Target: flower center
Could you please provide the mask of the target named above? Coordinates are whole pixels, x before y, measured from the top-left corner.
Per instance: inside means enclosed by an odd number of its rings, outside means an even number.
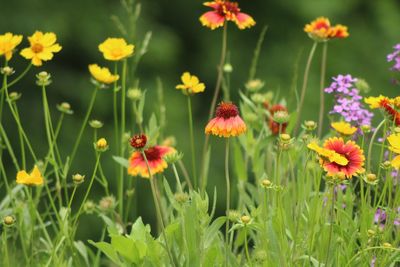
[[[161,159],[160,152],[160,150],[154,147],[152,147],[144,151],[145,154],[148,161],[151,161]]]
[[[42,52],[44,48],[42,44],[38,43],[34,43],[36,44],[33,44],[31,48],[34,53],[38,53]]]
[[[236,15],[240,10],[237,3],[233,3],[228,1],[223,1],[225,2],[222,2],[217,10],[218,13],[223,16],[228,16]]]
[[[111,54],[115,57],[120,57],[123,53],[122,54],[122,49],[120,48],[114,48],[111,52]]]
[[[239,114],[238,109],[235,105],[229,102],[221,102],[218,107],[216,111],[216,115],[217,117],[221,117],[226,119],[237,116]]]

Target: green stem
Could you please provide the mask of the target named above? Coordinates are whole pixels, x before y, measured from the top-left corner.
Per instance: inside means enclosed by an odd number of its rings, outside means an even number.
[[[191,99],[189,95],[187,97],[188,112],[189,120],[190,135],[192,163],[192,176],[195,190],[196,188],[197,190],[197,178],[196,161],[195,152],[193,124],[192,109],[191,103]]]
[[[322,131],[323,127],[323,121],[325,102],[324,97],[325,93],[324,88],[326,72],[327,52],[328,42],[324,42],[323,47],[322,57],[321,66],[320,86],[320,108],[319,112],[318,131],[318,136],[320,139]]]
[[[26,164],[25,147],[23,137],[21,131],[18,132],[18,133],[20,145],[21,153],[21,161],[22,169],[26,169]],[[13,105],[16,114],[18,118],[19,121],[20,119],[18,109],[15,101],[13,104]]]
[[[245,240],[244,243],[245,241],[245,252],[247,260],[250,266],[252,266],[252,262],[249,254],[248,245],[247,229],[247,227],[245,224],[244,228],[244,232],[245,232],[244,236]]]
[[[9,88],[19,81],[22,77],[23,78],[30,69],[32,66],[31,62],[27,67],[17,78],[12,81],[7,85]],[[2,89],[6,88],[4,87],[4,85]]]
[[[7,233],[7,229],[4,229],[3,232],[3,238],[4,254],[4,262],[5,266],[10,266],[9,259],[8,250]]]
[[[312,60],[314,56],[318,43],[314,42],[309,54],[303,78],[303,85],[302,85],[300,101],[298,105],[297,112],[297,121],[296,126],[294,131],[294,135],[296,135],[298,131],[300,125],[301,119],[301,115],[302,109],[304,102],[306,91],[308,83],[309,73],[311,65]]]
[[[333,231],[334,217],[334,211],[335,197],[335,193],[334,191],[335,187],[336,186],[332,185],[332,192],[331,190],[332,197],[331,202],[330,219],[330,227],[328,241],[327,256],[326,254],[325,266],[328,266],[329,257],[331,244]]]
[[[379,129],[385,124],[386,120],[384,119],[383,119],[380,124],[379,124],[375,130],[375,131],[372,136],[370,142],[368,149],[368,153],[367,160],[368,158],[367,165],[367,172],[370,172],[371,170],[371,156],[373,144],[378,132],[379,132]]]
[[[227,192],[226,193],[226,212],[227,220],[226,218],[225,238],[225,266],[230,266],[228,265],[229,253],[229,242],[228,238],[229,226],[229,221],[228,216],[230,208],[230,187],[229,166],[229,138],[226,139],[225,160],[225,170],[226,188]]]
[[[175,163],[173,163],[172,166],[176,181],[178,189],[178,192],[181,193],[183,192],[182,186],[180,180],[179,175],[176,168]]]

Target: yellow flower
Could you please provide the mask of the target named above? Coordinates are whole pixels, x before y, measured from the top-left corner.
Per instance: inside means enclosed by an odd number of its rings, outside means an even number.
[[[35,164],[34,168],[30,174],[29,174],[24,170],[18,172],[17,174],[16,181],[18,184],[33,185],[42,185],[44,181],[42,175],[39,170],[37,166]]]
[[[118,61],[132,55],[134,51],[134,45],[128,44],[126,42],[123,38],[107,38],[105,41],[98,46],[99,50],[103,53],[103,55],[106,60],[117,61]]]
[[[319,146],[316,142],[313,142],[309,144],[308,143],[307,147],[312,150],[314,151],[319,155],[323,157],[328,159],[331,162],[333,162],[339,165],[343,166],[347,165],[348,161],[346,158],[333,150],[327,149]]]
[[[353,135],[357,130],[357,128],[346,122],[340,121],[342,122],[335,122],[331,123],[331,127],[333,128],[339,133],[343,135]]]
[[[108,147],[108,144],[106,139],[104,138],[100,138],[96,143],[96,148],[101,151],[105,151]]]
[[[21,43],[22,39],[22,35],[12,35],[14,34],[8,32],[2,35],[0,35],[0,56],[4,55],[7,61],[8,61],[12,58],[13,50]]]
[[[188,72],[184,72],[182,76],[181,75],[181,80],[183,84],[180,84],[176,86],[176,89],[180,89],[183,90],[189,94],[198,93],[202,92],[205,90],[205,86],[204,83],[200,83],[200,82],[197,76],[193,75],[192,75]]]
[[[392,134],[388,136],[387,139],[389,143],[389,150],[390,150],[397,154],[400,154],[400,134]],[[391,160],[391,164],[395,169],[399,169],[400,167],[400,155],[398,155]]]
[[[381,108],[383,105],[384,104],[393,104],[394,102],[394,100],[382,95],[381,95],[377,97],[368,97],[364,99],[365,103],[369,105],[371,109]]]
[[[105,84],[110,84],[118,80],[119,79],[119,75],[112,75],[109,69],[105,67],[101,67],[96,64],[90,64],[88,68],[93,78],[98,81]]]
[[[60,45],[56,43],[57,39],[55,34],[51,32],[45,33],[44,34],[40,31],[36,31],[32,36],[28,37],[30,43],[30,47],[22,50],[20,54],[27,59],[31,59],[33,66],[41,66],[43,61],[47,61],[53,59],[53,53],[59,52],[62,48]]]

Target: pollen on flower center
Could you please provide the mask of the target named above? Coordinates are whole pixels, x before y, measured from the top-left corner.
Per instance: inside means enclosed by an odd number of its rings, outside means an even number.
[[[43,45],[40,44],[40,43],[37,43],[33,44],[31,48],[34,53],[38,53],[42,52],[44,48]]]
[[[217,108],[216,112],[216,116],[219,117],[221,117],[227,119],[232,117],[236,117],[239,114],[238,109],[234,104],[227,102],[221,102]]]

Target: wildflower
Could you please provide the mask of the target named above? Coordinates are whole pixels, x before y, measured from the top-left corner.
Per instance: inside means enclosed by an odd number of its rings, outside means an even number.
[[[378,184],[379,181],[376,175],[372,173],[369,173],[363,176],[363,180],[367,183],[371,185],[375,185]]]
[[[308,131],[310,132],[316,129],[317,127],[317,123],[314,121],[305,121],[303,125],[303,128]]]
[[[339,133],[343,135],[348,136],[353,135],[357,130],[357,128],[346,122],[340,121],[342,122],[335,122],[331,123],[331,127],[337,131]]]
[[[205,133],[227,138],[234,136],[238,136],[246,132],[247,128],[246,125],[239,115],[238,107],[232,103],[228,102],[221,102],[218,106],[216,112],[216,117],[211,120],[207,125],[205,129]]]
[[[128,57],[132,55],[134,51],[134,45],[130,44],[126,44],[128,43],[122,38],[107,38],[105,41],[98,46],[99,50],[103,53],[104,58],[107,60],[114,61],[118,61]]]
[[[385,96],[381,95],[377,96],[379,97],[369,97],[364,100],[369,106],[372,109],[381,108],[385,106],[387,104],[393,104],[394,102],[393,100]]]
[[[100,152],[103,152],[107,150],[108,148],[108,144],[106,139],[104,138],[100,138],[95,144],[95,149]]]
[[[58,110],[63,113],[71,115],[72,113],[73,115],[73,110],[71,109],[71,105],[67,102],[63,102],[59,104],[58,103],[57,108]]]
[[[29,174],[24,170],[18,172],[16,177],[16,181],[18,184],[33,185],[42,185],[44,181],[41,173],[38,167],[35,164],[34,168],[30,174]]]
[[[72,179],[74,184],[77,185],[78,185],[84,182],[85,176],[86,175],[82,175],[78,173],[73,175],[72,174]]]
[[[168,165],[164,158],[167,155],[174,152],[175,150],[174,148],[165,146],[153,146],[143,151],[147,159],[151,175],[158,173],[162,173],[168,166]],[[145,159],[140,151],[135,151],[130,155],[129,161],[128,174],[135,176],[139,175],[145,178],[149,178],[150,177]]]
[[[184,72],[182,76],[181,75],[181,80],[183,84],[180,84],[176,86],[176,89],[181,89],[186,94],[193,94],[202,92],[205,90],[205,86],[204,83],[200,83],[200,82],[197,76],[193,75],[192,75],[188,72]]]
[[[345,143],[342,138],[333,137],[326,140],[322,148],[318,144],[314,142],[309,144],[308,148],[316,152],[320,157],[320,164],[324,169],[327,173],[327,176],[334,176],[340,172],[344,173],[345,177],[350,179],[353,175],[356,175],[364,172],[363,165],[364,165],[365,157],[362,150],[360,148],[355,142],[350,140]]]
[[[137,101],[141,99],[142,97],[142,91],[140,89],[136,88],[132,88],[128,89],[127,93],[127,97],[131,100],[133,101]]]
[[[249,28],[255,25],[255,21],[252,17],[245,13],[239,12],[241,11],[236,2],[231,2],[228,0],[216,0],[211,2],[205,2],[204,5],[213,9],[213,11],[209,11],[205,13],[200,17],[200,21],[202,25],[207,27],[213,30],[224,25],[225,21],[231,21],[235,23],[239,29]]]
[[[287,108],[284,106],[279,104],[275,104],[277,105],[274,105],[270,108],[269,109],[271,116],[269,119],[269,127],[273,135],[276,135],[280,133],[285,133],[286,128],[288,124],[287,122],[281,123],[278,122],[273,119],[275,115],[275,113],[280,112],[286,112],[287,114]]]
[[[388,136],[387,139],[389,143],[389,150],[390,150],[397,154],[398,155],[391,160],[391,164],[397,171],[400,167],[400,134],[392,134]]]
[[[374,223],[379,225],[381,229],[383,229],[386,223],[387,218],[387,214],[386,211],[380,208],[378,208],[375,213],[374,216],[374,220],[373,218]]]
[[[394,61],[395,64],[392,66],[391,70],[396,71],[400,71],[400,44],[396,44],[393,48],[394,48],[394,52],[387,55],[387,61],[390,62]]]
[[[355,126],[359,127],[362,125],[371,125],[371,121],[373,114],[364,108],[361,102],[362,98],[359,94],[359,90],[355,88],[355,83],[359,80],[348,74],[346,75],[339,75],[336,77],[332,77],[333,81],[329,87],[325,88],[325,92],[330,94],[335,92],[335,104],[333,108],[330,112],[332,114],[338,114],[342,116],[346,122],[354,122]]]
[[[241,222],[245,225],[249,224],[251,220],[251,217],[246,215],[242,216],[241,215],[240,221],[241,219]]]
[[[99,202],[99,209],[106,212],[114,209],[116,205],[116,200],[114,196],[105,196],[107,197],[103,197]]]
[[[146,135],[142,134],[138,135],[134,135],[129,141],[131,146],[136,149],[140,149],[144,148],[147,142],[147,138]]]
[[[4,217],[3,220],[3,224],[8,227],[10,227],[14,225],[16,221],[15,217],[10,215],[8,215]]]
[[[53,53],[59,52],[62,48],[60,45],[56,43],[57,39],[55,33],[49,32],[44,34],[40,31],[36,31],[32,36],[28,37],[30,43],[30,47],[22,50],[20,55],[27,59],[31,59],[32,64],[35,66],[41,66],[43,61],[47,61],[53,59]]]
[[[89,124],[92,128],[97,129],[102,128],[104,124],[104,123],[98,120],[92,120],[88,122],[90,123]]]
[[[265,84],[264,82],[259,79],[255,79],[248,81],[245,85],[246,89],[250,92],[256,92],[263,88]]]
[[[109,69],[105,67],[101,67],[96,64],[91,64],[88,66],[89,70],[89,71],[93,78],[97,81],[104,84],[110,84],[118,80],[119,79],[119,75],[112,75]]]
[[[46,86],[50,84],[51,84],[51,74],[45,71],[41,71],[36,75],[37,81],[36,79],[36,84],[39,86]]]
[[[17,46],[21,43],[22,39],[22,35],[13,35],[13,34],[9,32],[2,35],[0,35],[0,56],[5,56],[6,61],[8,61],[12,58],[13,52]]]
[[[6,66],[0,69],[0,73],[4,75],[9,76],[13,74],[15,73],[13,72],[15,72],[13,68],[8,66]]]
[[[309,36],[312,39],[319,42],[323,42],[333,38],[345,38],[349,36],[348,32],[347,27],[339,24],[333,27],[332,27],[328,18],[324,17],[319,17],[310,23],[305,25],[304,30]]]

